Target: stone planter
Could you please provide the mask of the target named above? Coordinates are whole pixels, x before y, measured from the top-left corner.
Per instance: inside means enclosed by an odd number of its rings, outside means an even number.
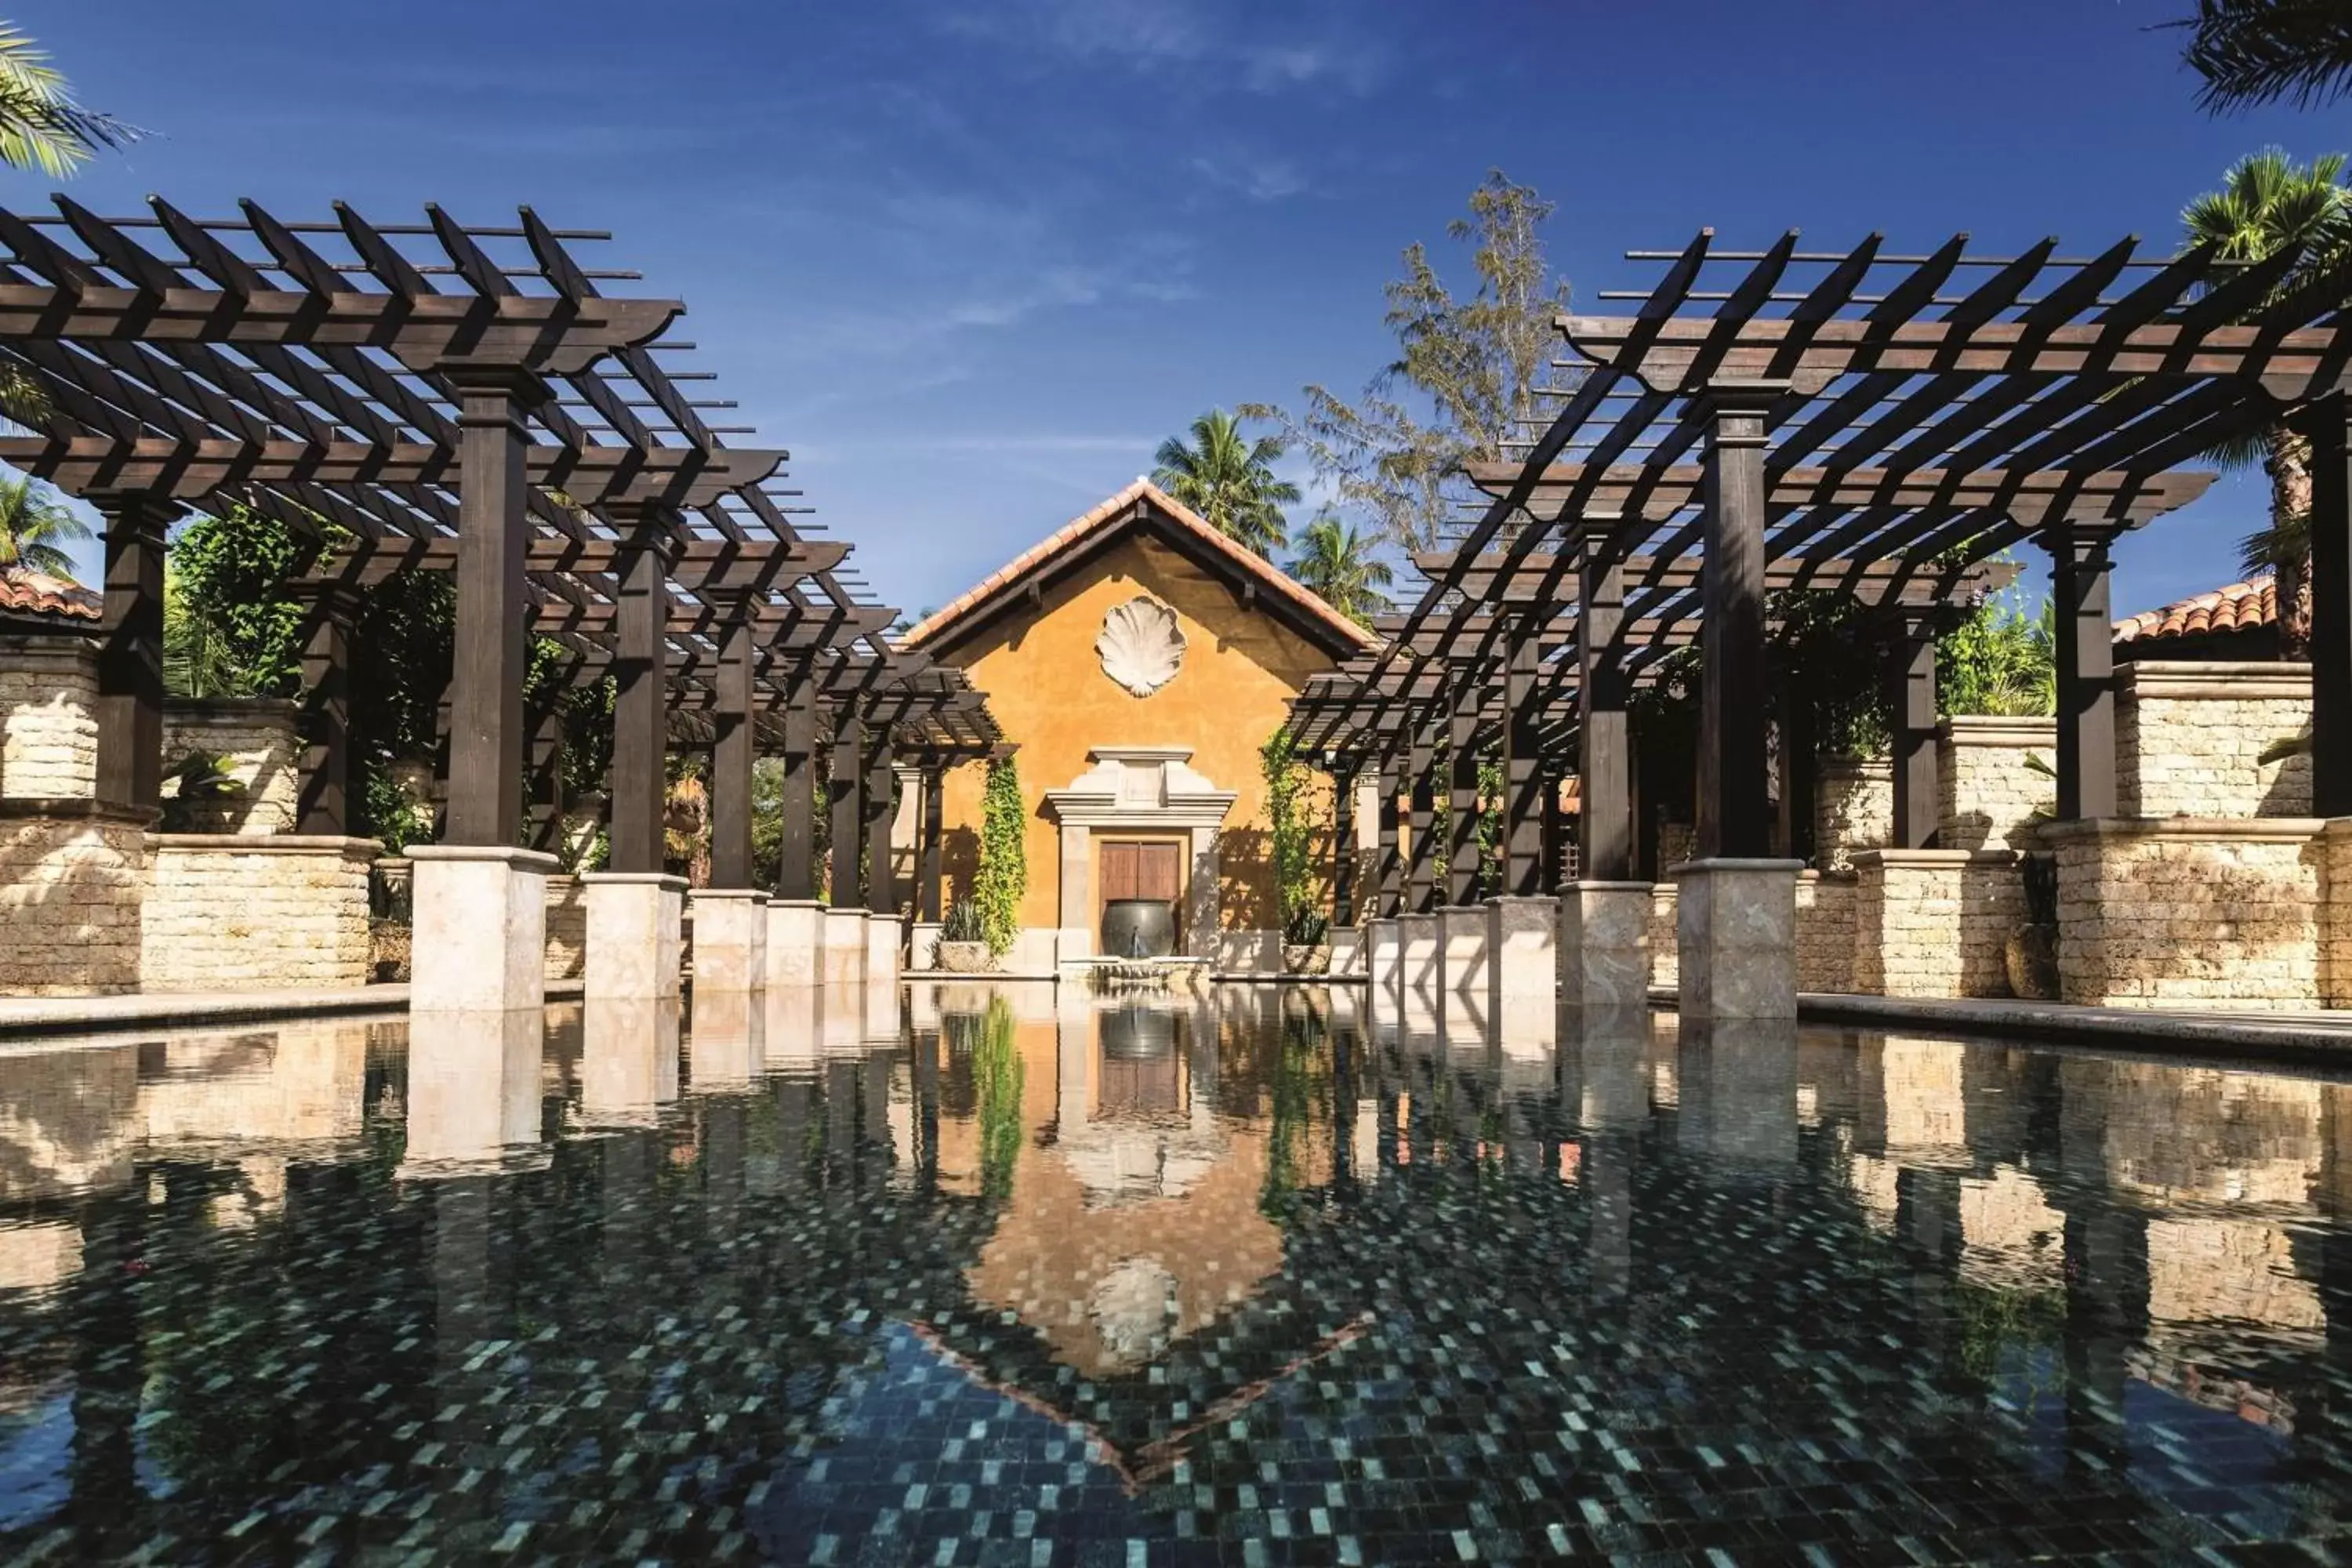
[[[1332,949],[1327,944],[1286,944],[1282,946],[1282,956],[1285,972],[1292,974],[1320,975],[1328,972]]]
[[[2011,992],[2017,998],[2042,1001],[2056,1001],[2061,992],[2057,957],[2058,933],[2054,926],[2029,924],[2016,928],[2006,939],[2003,956]]]
[[[958,973],[985,973],[992,967],[993,958],[987,943],[977,942],[954,942],[943,940],[937,944],[936,965],[940,971]]]

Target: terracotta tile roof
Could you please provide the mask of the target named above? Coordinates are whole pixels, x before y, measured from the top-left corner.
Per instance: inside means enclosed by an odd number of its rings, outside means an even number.
[[[898,647],[918,647],[971,616],[1033,571],[1076,549],[1099,532],[1118,527],[1139,500],[1145,501],[1206,548],[1223,555],[1273,592],[1280,594],[1357,647],[1370,647],[1374,637],[1264,558],[1234,542],[1146,479],[1140,478],[1038,542],[896,639]]]
[[[22,569],[0,569],[0,609],[23,614],[55,615],[95,620],[101,618],[102,595],[69,580]]]
[[[2278,623],[2274,579],[2264,575],[2249,582],[2239,582],[2114,623],[2114,641],[2119,644],[2151,639],[2247,632]]]

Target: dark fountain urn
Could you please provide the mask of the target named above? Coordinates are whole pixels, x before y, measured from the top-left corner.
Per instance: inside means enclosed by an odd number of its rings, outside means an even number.
[[[1108,957],[1136,959],[1166,957],[1174,952],[1175,930],[1172,904],[1163,900],[1113,900],[1106,905],[1102,926],[1103,952]]]

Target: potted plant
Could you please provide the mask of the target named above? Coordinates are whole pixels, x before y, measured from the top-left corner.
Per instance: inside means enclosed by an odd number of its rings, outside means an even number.
[[[964,973],[986,972],[993,965],[994,958],[982,913],[976,900],[963,898],[951,904],[942,922],[934,954],[935,966],[942,972]]]
[[[1282,952],[1285,972],[1295,974],[1324,974],[1329,970],[1328,918],[1318,910],[1307,907],[1295,909],[1285,925]]]

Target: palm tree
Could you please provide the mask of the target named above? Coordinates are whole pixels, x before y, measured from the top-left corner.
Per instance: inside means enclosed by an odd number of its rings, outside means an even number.
[[[2205,79],[2199,100],[2210,111],[2227,111],[2287,100],[2305,109],[2324,105],[2352,89],[2352,13],[2338,0],[2199,0],[2197,15],[2174,25],[2190,29],[2183,61]]]
[[[1213,409],[1191,422],[1191,445],[1179,436],[1167,438],[1158,450],[1153,481],[1222,532],[1266,558],[1288,539],[1287,521],[1281,508],[1302,499],[1298,487],[1274,475],[1271,465],[1284,455],[1285,446],[1277,437],[1247,438],[1234,417],[1223,409]]]
[[[119,149],[140,138],[142,132],[107,115],[84,109],[74,100],[67,79],[48,62],[48,56],[12,23],[0,20],[0,163],[20,170],[36,170],[52,178],[68,177],[99,149]]]
[[[14,479],[0,479],[0,571],[21,570],[71,579],[71,560],[63,544],[94,540],[93,531],[47,488],[26,477]]]
[[[1370,553],[1371,544],[1328,509],[1312,520],[1297,540],[1298,553],[1286,566],[1291,575],[1343,614],[1360,624],[1368,625],[1372,616],[1390,607],[1388,596],[1380,591],[1393,583],[1390,565]]]
[[[2259,263],[2293,249],[2302,255],[2295,268],[2279,285],[2280,293],[2294,289],[2314,271],[2340,263],[2352,238],[2352,195],[2341,183],[2347,157],[2333,153],[2299,166],[2282,150],[2271,146],[2241,160],[2228,171],[2221,189],[2197,197],[2182,213],[2187,239],[2192,245],[2212,245],[2223,259]],[[2282,422],[2217,447],[2212,455],[2227,465],[2248,467],[2259,462],[2269,478],[2272,490],[2270,526],[2242,541],[2242,570],[2275,572],[2281,619],[2280,654],[2288,659],[2306,657],[2310,633],[2308,514],[2312,501],[2309,443]]]

